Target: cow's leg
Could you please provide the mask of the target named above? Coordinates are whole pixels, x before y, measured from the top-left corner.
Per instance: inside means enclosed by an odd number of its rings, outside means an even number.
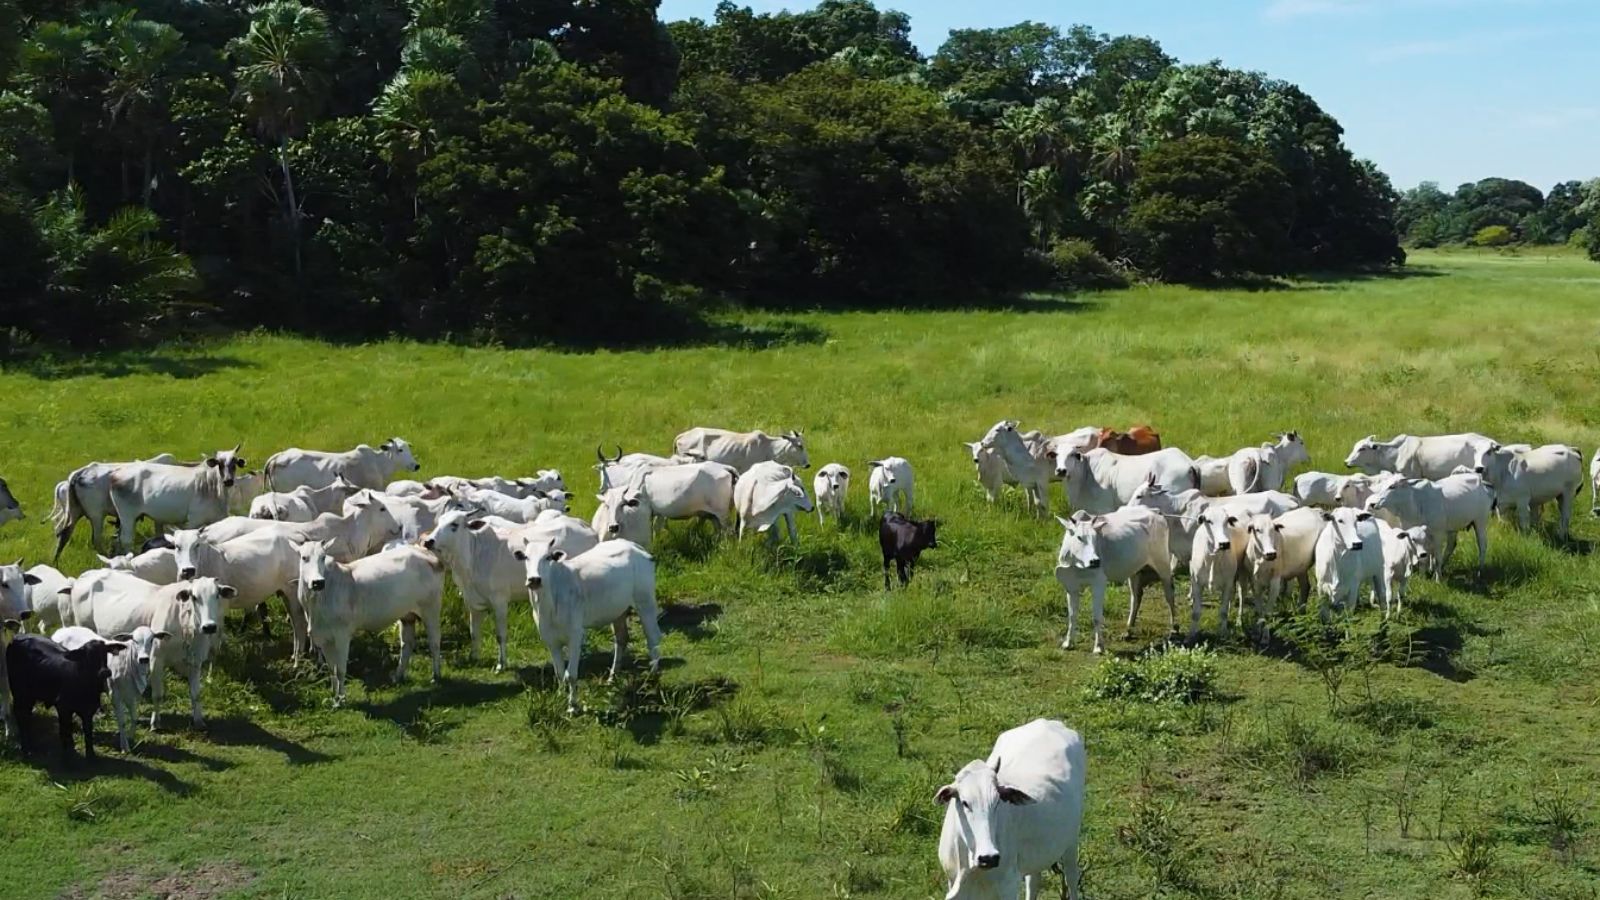
[[[1091,584],[1092,598],[1092,613],[1094,633],[1093,653],[1099,654],[1104,653],[1103,640],[1104,607],[1107,584],[1104,578],[1098,578]]]
[[[401,620],[400,646],[398,666],[394,676],[394,682],[399,683],[404,681],[406,677],[415,642],[416,620],[415,615],[408,615]]]
[[[1062,877],[1062,887],[1061,894],[1062,900],[1072,900],[1079,896],[1078,885],[1081,875],[1077,847],[1075,843],[1058,862]]]
[[[333,690],[334,694],[333,701],[333,707],[342,707],[345,699],[350,639],[349,635],[335,636],[331,643],[331,656],[329,663],[332,670]]]
[[[157,654],[152,659],[149,686],[152,708],[149,725],[150,732],[155,732],[158,727],[160,711],[165,692],[164,673],[165,668]]]
[[[1024,876],[1023,881],[1024,896],[1025,900],[1038,900],[1040,884],[1042,880],[1042,873],[1031,873]]]
[[[651,674],[655,675],[659,673],[660,661],[660,646],[662,634],[659,622],[659,614],[652,597],[649,602],[640,602],[635,605],[641,621],[641,626],[646,638]]]
[[[1477,572],[1481,578],[1486,562],[1488,539],[1487,519],[1474,523],[1473,528],[1477,545],[1478,555]]]
[[[798,548],[799,542],[794,513],[785,513],[784,518],[786,525],[790,542]]]
[[[114,699],[112,705],[112,711],[116,722],[118,735],[118,749],[125,754],[130,751],[130,741],[129,737],[131,729],[130,721],[132,712],[127,705],[119,700]]]
[[[92,760],[97,755],[94,746],[94,715],[92,711],[81,711],[77,714],[81,724],[85,747],[85,759]]]
[[[1064,587],[1066,594],[1066,617],[1067,621],[1065,637],[1061,645],[1062,649],[1071,650],[1077,622],[1080,594],[1078,589]]]
[[[442,609],[440,605],[432,605],[423,609],[420,617],[427,634],[431,663],[431,683],[437,683],[442,677]]]
[[[297,592],[284,592],[284,598],[292,633],[292,658],[297,660],[302,655],[308,655],[310,629],[309,618],[304,605],[300,600]]]
[[[905,500],[905,514],[909,517],[914,514],[914,490],[907,489],[903,492]]]
[[[60,742],[64,761],[70,761],[75,754],[74,741],[75,734],[71,714],[64,705],[57,704],[56,709],[57,713]]]
[[[1189,632],[1189,639],[1191,643],[1197,642],[1200,622],[1202,617],[1203,595],[1203,580],[1198,573],[1191,573],[1190,590],[1191,612],[1191,626]],[[1226,617],[1226,608],[1225,603],[1222,608],[1222,616]],[[1135,579],[1139,578],[1136,574]]]
[[[883,558],[883,567],[884,587],[886,592],[891,590],[890,568],[891,556],[887,554]]]
[[[1534,518],[1543,518],[1539,514],[1539,508],[1525,498],[1517,501],[1516,508],[1518,529],[1524,532],[1528,531]]]
[[[1569,537],[1570,524],[1575,494],[1574,489],[1566,488],[1558,499],[1558,506],[1559,526],[1558,537],[1565,542]]]
[[[1137,574],[1128,581],[1130,597],[1129,609],[1124,638],[1130,640],[1133,636],[1133,630],[1138,614],[1139,608],[1142,602],[1142,590],[1143,586],[1139,581]]]
[[[1230,608],[1234,603],[1234,596],[1236,585],[1236,577],[1234,573],[1230,573],[1225,571],[1221,580],[1222,589],[1220,595],[1219,635],[1226,637],[1229,632],[1230,624],[1229,618]],[[1242,597],[1237,604],[1237,611],[1240,627],[1243,628],[1243,606]]]
[[[189,696],[191,704],[191,721],[195,728],[204,728],[204,720],[200,697],[202,685],[202,666],[197,661],[190,665],[188,675]]]
[[[493,611],[495,622],[498,651],[497,664],[495,668],[496,673],[502,672],[509,666],[508,653],[508,626],[509,604],[505,598],[500,598],[499,602],[494,604]],[[434,632],[434,628],[429,628],[430,643]],[[435,673],[436,679],[439,673]]]
[[[613,682],[621,669],[626,652],[628,640],[627,611],[625,611],[612,622],[613,638],[613,661],[607,680]]]
[[[564,679],[567,690],[569,715],[578,712],[577,692],[580,661],[583,639],[583,629],[581,624],[576,624],[567,639]]]
[[[267,640],[271,640],[271,635],[269,623],[269,608],[267,602],[263,600],[255,606],[254,611],[258,618],[262,633],[263,638]]]
[[[898,577],[902,587],[908,586],[911,576],[911,567],[908,561],[903,559],[897,559],[896,564]]]
[[[481,646],[481,632],[484,610],[476,606],[478,597],[474,596],[469,597],[464,594],[469,618],[469,658],[475,661],[478,659]]]

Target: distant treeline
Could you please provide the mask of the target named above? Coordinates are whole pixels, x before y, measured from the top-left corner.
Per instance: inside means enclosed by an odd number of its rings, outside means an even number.
[[[1548,245],[1569,243],[1587,249],[1600,260],[1600,229],[1593,225],[1600,220],[1600,177],[1586,183],[1574,180],[1557,184],[1547,194],[1522,181],[1500,178],[1489,178],[1461,185],[1453,195],[1443,192],[1437,183],[1426,182],[1404,193],[1397,211],[1397,224],[1404,241],[1412,247],[1435,247],[1447,244],[1471,244],[1495,246],[1517,243]]]
[[[634,340],[730,304],[904,306],[1036,287],[1119,284],[1134,276],[1186,281],[1399,263],[1396,191],[1384,174],[1343,146],[1341,126],[1295,85],[1214,62],[1182,66],[1152,40],[1034,24],[957,32],[929,59],[911,43],[909,17],[862,0],[826,0],[808,12],[765,15],[724,2],[712,21],[659,22],[656,0],[204,0],[0,0],[0,225],[8,244],[0,269],[0,348],[63,342],[86,348],[205,325],[288,328],[349,338],[392,333],[472,341]]]

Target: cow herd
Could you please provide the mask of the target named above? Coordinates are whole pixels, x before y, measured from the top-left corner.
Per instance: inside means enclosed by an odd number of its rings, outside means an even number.
[[[670,456],[597,452],[598,507],[588,522],[567,514],[573,495],[556,469],[516,478],[404,477],[422,468],[409,444],[399,437],[341,452],[285,449],[250,474],[239,445],[188,463],[166,454],[145,460],[82,465],[55,487],[52,518],[57,558],[83,519],[98,551],[111,518],[117,555],[72,578],[48,565],[0,567],[0,615],[18,635],[0,656],[5,720],[24,741],[33,705],[55,706],[69,756],[77,717],[92,755],[92,717],[109,689],[121,748],[128,749],[141,696],[151,701],[149,728],[158,728],[168,668],[187,677],[193,723],[203,724],[201,695],[207,665],[226,638],[226,612],[240,609],[268,627],[266,600],[280,596],[288,613],[295,661],[314,649],[332,671],[333,705],[343,703],[351,638],[400,626],[397,680],[405,679],[420,624],[426,635],[433,677],[441,675],[440,624],[446,574],[462,595],[476,658],[488,618],[496,630],[496,672],[508,667],[507,630],[511,606],[526,600],[572,711],[578,708],[578,664],[586,631],[611,625],[614,675],[626,659],[629,613],[640,616],[653,673],[661,660],[653,537],[667,520],[707,520],[721,532],[798,539],[797,515],[843,518],[853,473],[838,462],[818,467],[809,494],[795,471],[811,465],[804,435],[694,428],[677,436]],[[966,447],[990,503],[1013,484],[1036,515],[1050,514],[1052,484],[1060,483],[1069,508],[1053,570],[1068,602],[1064,648],[1072,648],[1083,593],[1092,599],[1093,651],[1102,652],[1105,597],[1110,583],[1128,585],[1130,631],[1147,586],[1160,584],[1172,632],[1179,630],[1175,577],[1188,576],[1190,639],[1197,639],[1207,596],[1216,598],[1218,631],[1245,625],[1247,600],[1259,636],[1287,585],[1296,585],[1302,610],[1315,586],[1325,617],[1332,606],[1355,609],[1365,585],[1385,616],[1399,608],[1413,574],[1441,575],[1463,530],[1474,531],[1479,573],[1486,560],[1489,518],[1507,510],[1527,529],[1548,502],[1558,505],[1556,531],[1564,539],[1585,474],[1578,450],[1562,445],[1503,444],[1481,434],[1361,439],[1343,461],[1350,474],[1290,471],[1312,461],[1304,440],[1293,430],[1224,457],[1189,456],[1143,425],[1121,432],[1088,426],[1052,437],[1004,419]],[[947,810],[940,852],[955,895],[1035,885],[1045,868],[1074,872],[1084,773],[1083,740],[1059,723],[1039,721],[1002,735],[989,760],[970,763],[937,797]],[[922,552],[938,546],[938,521],[913,519],[917,485],[911,461],[890,455],[867,463],[867,500],[879,534],[885,589],[909,582]],[[0,479],[0,525],[23,517],[20,504]],[[157,536],[136,547],[135,525],[150,519]],[[1587,475],[1600,480],[1600,452]]]

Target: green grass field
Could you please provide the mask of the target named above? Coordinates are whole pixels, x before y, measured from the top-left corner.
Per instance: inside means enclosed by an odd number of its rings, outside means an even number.
[[[1162,287],[977,311],[750,316],[705,346],[577,354],[388,343],[350,348],[270,336],[0,374],[1,468],[31,517],[0,530],[0,558],[47,559],[50,487],[81,462],[243,445],[253,464],[285,445],[338,448],[399,434],[415,444],[426,474],[515,474],[559,466],[590,514],[595,443],[663,452],[680,429],[696,424],[805,429],[815,465],[840,460],[861,474],[846,529],[803,521],[800,551],[714,541],[694,526],[674,526],[657,547],[667,633],[661,686],[602,683],[610,635],[592,634],[582,690],[589,712],[569,720],[524,606],[513,610],[512,673],[469,661],[460,599],[447,595],[444,682],[390,685],[392,635],[358,643],[348,708],[331,711],[323,673],[289,668],[287,626],[231,641],[204,693],[210,727],[196,732],[169,692],[167,730],[85,769],[56,765],[53,724],[38,733],[50,752],[30,759],[0,749],[6,896],[583,897],[899,897],[942,896],[933,791],[1005,729],[1039,715],[1060,718],[1086,735],[1090,760],[1084,887],[1091,898],[1600,897],[1600,689],[1600,569],[1589,555],[1600,532],[1585,493],[1572,546],[1495,525],[1486,588],[1474,584],[1464,548],[1444,584],[1414,583],[1414,601],[1387,631],[1364,609],[1334,652],[1314,638],[1258,652],[1242,641],[1217,645],[1219,697],[1183,706],[1089,697],[1101,660],[1061,649],[1064,598],[1051,573],[1060,527],[1028,516],[1015,493],[989,507],[962,446],[1003,416],[1046,430],[1147,421],[1189,453],[1225,453],[1291,427],[1304,433],[1316,468],[1335,471],[1357,437],[1476,429],[1508,439],[1600,444],[1599,266],[1572,257],[1417,254],[1405,277],[1300,282],[1275,290],[1207,291]],[[942,519],[941,539],[908,592],[882,593],[875,529],[867,521],[863,459],[894,453],[917,466],[919,509]],[[1163,640],[1166,609],[1149,594],[1133,642],[1119,639],[1126,592],[1111,591],[1111,651],[1127,656]],[[72,574],[94,563],[83,528],[61,566]]]

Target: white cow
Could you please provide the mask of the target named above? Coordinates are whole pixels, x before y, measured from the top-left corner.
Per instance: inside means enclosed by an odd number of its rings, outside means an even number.
[[[408,442],[395,436],[374,449],[365,443],[345,452],[313,451],[291,448],[275,454],[267,460],[263,468],[272,491],[285,492],[303,486],[316,488],[329,486],[340,476],[360,488],[380,490],[400,471],[420,471],[420,466]]]
[[[636,609],[646,636],[652,675],[659,671],[661,634],[658,622],[655,564],[651,556],[632,541],[608,541],[572,558],[543,540],[534,540],[520,551],[538,633],[551,656],[553,671],[562,677],[567,689],[569,712],[576,712],[579,663],[586,629],[610,623],[614,636],[611,678],[619,671],[628,641],[627,613]]]
[[[643,453],[623,454],[620,446],[616,448],[616,457],[606,458],[601,450],[597,445],[596,450],[598,461],[594,466],[600,477],[600,491],[605,492],[628,484],[639,471],[683,464],[699,461],[686,457],[666,457]]]
[[[1393,606],[1393,612],[1401,612],[1410,577],[1425,568],[1428,562],[1430,541],[1425,527],[1399,529],[1380,519],[1377,524],[1383,546],[1385,590],[1384,595]],[[1387,605],[1384,610],[1385,619],[1390,615],[1391,610]]]
[[[178,530],[172,536],[180,578],[187,580],[199,576],[213,577],[236,586],[224,605],[229,609],[254,609],[261,616],[262,628],[266,631],[266,600],[278,594],[284,598],[292,629],[292,659],[298,661],[306,645],[306,619],[296,593],[294,580],[297,576],[296,538],[278,530],[268,530],[245,535],[220,543],[206,539],[198,530]]]
[[[335,553],[343,562],[375,553],[386,543],[397,538],[416,537],[407,534],[399,518],[391,510],[392,506],[405,507],[405,498],[391,498],[379,492],[364,490],[345,500],[340,514],[325,513],[308,522],[286,522],[238,517],[232,517],[200,529],[202,538],[214,544],[221,544],[243,536],[265,532],[281,533],[297,539],[340,540]]]
[[[374,499],[384,506],[399,525],[402,540],[411,541],[420,540],[421,536],[434,528],[442,515],[450,510],[463,508],[461,502],[448,494],[431,498],[424,494],[420,496],[396,496],[374,491],[363,491],[346,500],[342,511],[345,516],[353,515],[359,508],[359,501],[369,498]]]
[[[908,460],[897,456],[893,456],[878,460],[869,461],[869,511],[875,518],[881,505],[886,512],[893,511],[910,516],[913,511],[915,490],[913,469]]]
[[[15,620],[23,625],[25,631],[27,621],[34,616],[33,599],[33,589],[42,582],[39,577],[23,570],[22,565],[23,560],[19,558],[16,563],[0,567],[0,620]]]
[[[534,493],[522,499],[495,491],[475,489],[463,497],[461,501],[471,508],[486,514],[498,516],[515,522],[530,523],[548,509],[566,513],[572,493],[562,490]]]
[[[1310,575],[1314,560],[1316,543],[1327,524],[1320,509],[1305,507],[1275,515],[1257,514],[1249,516],[1246,525],[1246,548],[1243,564],[1247,585],[1254,599],[1258,619],[1264,619],[1269,607],[1275,608],[1285,583],[1291,579],[1297,581],[1300,589],[1299,608],[1304,609],[1310,594]]]
[[[308,522],[323,514],[338,511],[345,500],[361,489],[338,475],[333,483],[317,488],[302,486],[287,492],[271,492],[263,493],[252,501],[249,508],[249,517],[287,522]]]
[[[1315,545],[1313,568],[1321,602],[1321,609],[1324,620],[1328,615],[1330,603],[1350,612],[1356,608],[1362,583],[1370,583],[1382,606],[1389,607],[1385,579],[1385,564],[1382,540],[1375,518],[1370,512],[1339,508],[1320,512],[1326,524]]]
[[[1517,514],[1518,528],[1527,531],[1532,521],[1541,520],[1543,503],[1553,501],[1558,505],[1558,536],[1564,540],[1568,537],[1574,500],[1584,484],[1583,458],[1577,448],[1555,444],[1522,450],[1492,444],[1481,450],[1474,469],[1492,490],[1499,508],[1513,508]]]
[[[111,674],[107,687],[118,731],[119,748],[125,753],[131,751],[131,738],[136,720],[139,699],[148,687],[151,662],[158,640],[171,637],[167,632],[157,633],[147,626],[139,626],[130,633],[107,639],[89,629],[77,626],[68,626],[56,630],[50,638],[69,651],[96,641],[120,644],[125,651],[108,656],[108,668]]]
[[[1441,479],[1450,475],[1457,466],[1474,466],[1479,450],[1495,441],[1476,432],[1450,435],[1420,437],[1402,434],[1381,443],[1373,434],[1356,442],[1345,462],[1346,467],[1359,469],[1369,476],[1391,471],[1412,478]]]
[[[838,521],[842,522],[851,473],[847,467],[836,463],[831,463],[818,470],[813,480],[816,510],[821,525],[824,521],[824,511],[831,511]]]
[[[57,546],[54,558],[58,560],[78,521],[87,519],[90,525],[92,545],[97,548],[103,547],[102,534],[104,520],[115,513],[110,494],[111,473],[120,467],[135,463],[108,463],[95,462],[86,465],[72,472],[54,487],[54,503],[51,516],[52,529],[57,537]],[[142,461],[151,463],[178,464],[177,458],[168,452]]]
[[[495,672],[503,671],[509,664],[507,649],[509,604],[524,598],[526,590],[526,578],[522,564],[515,556],[522,543],[514,530],[500,530],[464,511],[452,511],[442,516],[436,527],[423,538],[424,549],[437,553],[448,566],[469,614],[470,649],[473,660],[478,657],[481,644],[482,619],[486,613],[493,613],[498,652]]]
[[[1199,487],[1199,474],[1191,459],[1181,450],[1169,448],[1149,454],[1135,456],[1115,454],[1102,447],[1086,454],[1074,452],[1057,459],[1058,472],[1063,478],[1069,502],[1073,509],[1097,514],[1110,512],[1132,500],[1136,491],[1153,479],[1156,485],[1174,493]]]
[[[1085,587],[1091,591],[1094,626],[1094,653],[1103,653],[1103,617],[1105,593],[1109,582],[1128,581],[1130,593],[1128,632],[1130,636],[1144,588],[1148,582],[1147,571],[1161,582],[1169,611],[1169,628],[1176,631],[1174,589],[1169,552],[1168,529],[1164,517],[1153,510],[1142,507],[1129,507],[1101,516],[1078,513],[1071,519],[1057,518],[1065,530],[1054,573],[1067,594],[1068,616],[1067,633],[1061,647],[1069,650],[1075,630],[1080,597]]]
[[[1391,474],[1372,476],[1359,473],[1344,475],[1321,472],[1307,472],[1296,477],[1294,481],[1294,494],[1305,505],[1329,508],[1341,506],[1361,509],[1377,485],[1398,476]]]
[[[647,549],[651,546],[652,523],[655,518],[670,520],[710,517],[725,532],[732,526],[734,488],[737,475],[732,467],[718,463],[697,463],[641,471],[627,486],[614,489],[599,496],[600,504],[592,521],[595,531],[605,540],[621,537]]]
[[[1278,434],[1275,442],[1255,448],[1246,448],[1234,454],[1228,465],[1228,479],[1231,492],[1235,494],[1280,490],[1286,480],[1288,471],[1295,465],[1311,461],[1308,451],[1297,430]]]
[[[195,528],[221,520],[228,515],[231,489],[238,473],[246,464],[237,445],[231,450],[218,451],[195,466],[143,463],[120,466],[110,474],[110,496],[119,521],[119,545],[126,550],[134,546],[134,527],[139,518],[148,517],[160,529],[166,526]]]
[[[0,478],[0,525],[4,525],[6,522],[23,519],[25,516],[19,502],[12,493],[4,478]]]
[[[356,631],[385,631],[398,621],[402,629],[396,683],[405,679],[415,642],[416,623],[420,620],[427,632],[434,682],[441,676],[441,641],[440,624],[445,568],[437,556],[415,545],[406,545],[344,565],[330,556],[326,542],[311,540],[299,545],[298,583],[300,600],[306,610],[313,640],[332,669],[333,706],[343,706],[350,644]]]
[[[1023,888],[1029,900],[1039,897],[1047,870],[1058,866],[1063,878],[1063,898],[1079,900],[1078,841],[1085,803],[1086,753],[1082,736],[1057,721],[1040,719],[1000,734],[987,760],[973,760],[960,770],[952,783],[939,789],[934,800],[946,810],[939,843],[939,858],[947,880],[946,900],[1014,900]]]
[[[1220,506],[1212,505],[1199,515],[1190,557],[1190,581],[1191,623],[1189,638],[1191,642],[1198,640],[1204,593],[1208,590],[1215,593],[1219,600],[1219,633],[1226,635],[1229,625],[1230,604],[1234,601],[1240,564],[1246,544],[1241,518]],[[1241,617],[1243,602],[1241,596],[1239,603]]]
[[[791,543],[799,545],[795,522],[795,512],[811,512],[813,505],[793,469],[775,462],[762,462],[753,466],[739,478],[734,487],[734,504],[739,518],[738,535],[741,540],[748,529],[765,534],[774,539],[778,534],[777,524],[782,521],[786,526]]]
[[[535,477],[507,478],[500,476],[488,476],[470,479],[456,476],[435,476],[414,493],[424,493],[428,487],[441,489],[464,497],[478,491],[490,491],[517,499],[522,499],[567,490],[562,474],[554,469],[538,470]],[[414,482],[404,482],[407,492]]]
[[[796,468],[805,469],[811,467],[802,432],[790,431],[774,437],[759,431],[742,433],[722,429],[699,427],[680,433],[674,441],[675,454],[699,461],[720,463],[733,467],[740,475],[758,462],[773,461]]]
[[[525,543],[531,541],[546,541],[569,556],[575,556],[588,551],[599,543],[599,536],[587,521],[554,510],[543,513],[532,523],[514,528],[515,534]]]
[[[69,620],[70,592],[75,580],[49,565],[40,564],[28,569],[24,574],[39,579],[28,586],[29,604],[33,612],[34,632],[41,634],[47,634],[64,624],[72,624]]]
[[[418,497],[435,491],[430,485],[417,480],[403,479],[393,481],[386,485],[382,492],[387,495],[397,497]],[[435,496],[443,491],[435,492]]]
[[[984,477],[985,462],[979,457],[985,450],[998,456],[1004,475],[1024,489],[1030,505],[1041,515],[1047,512],[1049,507],[1049,487],[1053,468],[1042,435],[1038,432],[1030,432],[1026,436],[1018,431],[1019,423],[1013,420],[1002,420],[994,425],[972,449],[979,468],[980,480]],[[985,482],[986,491],[990,489],[990,484]],[[991,498],[998,488],[991,492]]]
[[[229,490],[228,515],[249,515],[255,500],[266,493],[266,480],[264,474],[257,472],[241,473],[236,476],[234,484]]]
[[[1590,463],[1591,508],[1592,515],[1600,518],[1600,448],[1597,449]]]
[[[224,603],[234,597],[234,588],[207,577],[170,585],[153,585],[122,573],[105,572],[80,576],[73,590],[75,606],[88,612],[76,615],[77,624],[102,634],[131,635],[142,626],[157,635],[152,647],[149,679],[152,707],[150,730],[156,730],[165,693],[164,674],[168,667],[188,676],[192,723],[198,727],[205,724],[200,700],[203,666],[215,648]]]
[[[170,584],[179,580],[175,549],[167,548],[155,548],[138,554],[125,554],[114,557],[97,556],[105,569],[127,572],[154,584]]]
[[[1425,526],[1429,535],[1432,571],[1436,578],[1442,577],[1444,565],[1453,554],[1459,531],[1469,527],[1474,530],[1478,548],[1478,570],[1480,577],[1487,557],[1489,520],[1494,500],[1491,491],[1476,474],[1460,473],[1439,480],[1405,479],[1390,484],[1368,499],[1366,511],[1392,517],[1391,523],[1405,528]]]

